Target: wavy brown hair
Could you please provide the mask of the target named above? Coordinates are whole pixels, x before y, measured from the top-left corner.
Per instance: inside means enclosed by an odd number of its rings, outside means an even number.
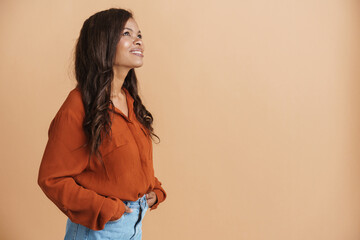
[[[113,67],[115,59],[116,49],[117,44],[121,38],[121,34],[128,19],[133,17],[133,13],[129,10],[114,8],[98,12],[88,18],[83,24],[75,49],[75,75],[77,83],[76,87],[80,90],[85,111],[85,117],[83,123],[83,129],[87,138],[87,142],[84,146],[88,147],[90,151],[89,162],[93,154],[99,157],[103,167],[105,167],[99,147],[104,137],[110,136],[112,123],[108,110],[114,111],[114,104],[110,101],[111,85],[114,76]],[[151,137],[156,136],[160,142],[160,138],[153,132],[152,122],[154,121],[152,115],[143,104],[138,94],[137,79],[134,69],[130,69],[124,81],[123,85],[128,91],[134,100],[133,106],[136,117],[141,124],[148,129]],[[111,109],[109,109],[109,103],[111,103]]]

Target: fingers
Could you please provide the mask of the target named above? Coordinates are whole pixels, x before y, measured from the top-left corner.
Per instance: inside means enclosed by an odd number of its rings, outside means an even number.
[[[157,203],[157,197],[155,193],[156,192],[150,191],[152,192],[146,193],[146,200],[149,206],[152,206],[156,201]],[[125,212],[130,213],[134,211],[125,204]]]
[[[153,191],[150,192],[146,194],[146,199],[149,206],[150,207],[156,203],[157,201],[157,196],[155,192]]]
[[[149,199],[156,198],[157,197],[155,193],[155,192],[152,191],[150,192],[147,194],[146,193],[146,198]]]
[[[129,213],[133,211],[133,210],[126,205],[125,206],[125,212]]]

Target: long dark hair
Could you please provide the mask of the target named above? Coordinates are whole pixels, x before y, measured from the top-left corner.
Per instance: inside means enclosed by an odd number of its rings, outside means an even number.
[[[89,162],[93,154],[100,158],[103,167],[105,167],[99,147],[104,137],[110,136],[112,122],[108,111],[110,102],[113,110],[115,105],[110,101],[111,85],[114,76],[113,67],[115,57],[117,44],[121,37],[121,33],[125,25],[129,18],[133,18],[133,13],[129,10],[114,8],[98,12],[88,18],[83,24],[75,49],[75,75],[77,83],[76,87],[80,90],[85,111],[85,117],[83,123],[83,129],[87,138],[86,145],[90,151]],[[152,125],[153,121],[152,115],[144,106],[138,94],[137,79],[134,69],[130,69],[124,81],[123,85],[128,91],[134,100],[133,106],[136,117],[141,124],[148,129],[151,137],[156,136],[160,142],[158,135],[154,134]]]

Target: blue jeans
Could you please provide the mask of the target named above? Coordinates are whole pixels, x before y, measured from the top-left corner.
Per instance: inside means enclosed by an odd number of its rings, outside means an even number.
[[[142,221],[144,217],[146,212],[149,207],[146,200],[146,195],[145,195],[136,201],[122,201],[134,211],[130,213],[125,212],[120,219],[114,221],[110,221],[106,223],[104,229],[97,231],[88,228],[82,225],[74,223],[68,218],[66,226],[66,232],[64,240],[91,240],[106,239],[129,240],[142,240]]]

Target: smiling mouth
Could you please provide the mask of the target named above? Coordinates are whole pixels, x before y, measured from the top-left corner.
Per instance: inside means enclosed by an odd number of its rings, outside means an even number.
[[[143,56],[142,52],[138,51],[132,51],[131,53],[137,56],[143,57],[144,55]]]

